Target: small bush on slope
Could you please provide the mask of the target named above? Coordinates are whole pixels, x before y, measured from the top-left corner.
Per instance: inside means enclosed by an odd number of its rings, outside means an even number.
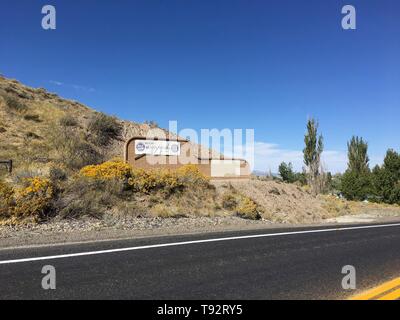
[[[107,146],[111,141],[120,137],[122,131],[122,127],[115,117],[108,116],[102,113],[97,113],[92,116],[89,122],[88,127],[91,142],[99,146]]]
[[[55,160],[66,167],[71,170],[76,170],[88,165],[96,164],[103,161],[103,157],[96,149],[93,145],[86,141],[84,136],[73,127],[64,125],[56,128],[51,132],[50,139],[50,144],[55,152]]]
[[[239,216],[246,219],[257,220],[261,219],[261,216],[258,209],[258,205],[251,199],[248,197],[243,196],[236,210],[238,216]]]
[[[84,216],[88,216],[96,218],[101,218],[104,213],[110,210],[120,202],[123,201],[129,201],[129,194],[125,192],[124,183],[118,179],[96,179],[80,176],[78,175],[66,185],[61,197],[56,202],[56,207],[60,218],[78,218]]]
[[[259,205],[249,197],[241,193],[235,189],[231,189],[223,194],[222,199],[222,204],[223,208],[229,211],[233,212],[240,217],[247,219],[256,220],[262,219],[260,214],[261,210]]]
[[[8,108],[10,111],[14,111],[19,113],[24,111],[28,108],[22,103],[21,103],[19,99],[9,94],[4,93],[3,96],[4,99]]]

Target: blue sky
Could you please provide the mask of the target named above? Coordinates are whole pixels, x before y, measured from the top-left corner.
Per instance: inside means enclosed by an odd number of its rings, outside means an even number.
[[[38,1],[34,0],[2,0],[0,14],[0,73],[34,87],[44,87],[65,97],[78,100],[96,109],[133,121],[155,120],[163,127],[168,127],[168,120],[177,120],[179,128],[231,128],[254,128],[256,143],[256,169],[276,171],[277,164],[283,160],[294,162],[296,168],[301,169],[301,153],[306,120],[311,116],[318,118],[325,141],[325,152],[324,160],[327,170],[342,171],[346,166],[346,142],[354,134],[363,136],[369,143],[371,163],[381,162],[387,148],[400,149],[398,124],[400,113],[400,2],[396,0],[309,0],[250,0],[118,0],[61,0]],[[57,10],[57,30],[47,32],[41,28],[41,7],[47,4],[53,4]],[[351,3],[357,10],[357,30],[346,30],[341,29],[341,7]]]

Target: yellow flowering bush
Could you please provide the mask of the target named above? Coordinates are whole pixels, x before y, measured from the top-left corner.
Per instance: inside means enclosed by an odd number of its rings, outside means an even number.
[[[11,215],[11,211],[14,205],[14,189],[10,186],[4,182],[0,181],[0,218],[6,218],[10,216]]]
[[[16,223],[24,219],[30,219],[37,222],[47,214],[51,207],[51,202],[54,196],[54,191],[50,180],[44,178],[36,177],[34,178],[29,178],[24,180],[24,186],[21,188],[13,188],[2,182],[0,182],[0,218],[13,223]]]
[[[236,211],[239,216],[243,218],[249,219],[256,220],[260,219],[261,217],[258,211],[258,205],[251,199],[249,197],[243,196],[239,204],[236,209]]]
[[[183,166],[176,170],[162,169],[153,169],[147,170],[134,168],[120,160],[111,160],[98,165],[90,165],[85,167],[80,170],[79,175],[83,177],[90,178],[107,180],[112,179],[127,179],[129,187],[136,192],[149,193],[152,191],[162,190],[168,192],[190,185],[208,185],[209,179],[203,175],[195,165],[189,165]]]
[[[134,191],[145,193],[155,190],[165,189],[165,191],[173,191],[171,190],[184,186],[178,180],[176,172],[168,170],[156,169],[152,170],[134,169],[132,173],[132,177],[128,180],[128,184],[131,186]]]
[[[199,168],[195,165],[191,164],[180,167],[177,171],[178,179],[181,181],[185,184],[199,184],[204,186],[209,184],[210,179],[200,172]]]
[[[204,186],[208,185],[209,179],[201,173],[197,167],[193,165],[186,165],[176,170],[158,169],[149,170],[139,169],[134,169],[132,172],[132,176],[128,181],[129,185],[137,192],[148,193],[155,190],[162,190],[169,192],[189,186],[200,185]]]
[[[15,206],[12,215],[16,218],[32,218],[37,221],[44,217],[47,213],[51,206],[51,202],[54,195],[54,191],[51,183],[49,179],[38,177],[33,178],[29,178],[25,180],[25,186],[18,191],[15,196]]]
[[[101,179],[113,179],[118,178],[116,179],[130,178],[132,175],[132,167],[121,160],[111,160],[98,165],[92,165],[86,166],[80,170],[80,175],[85,177]]]

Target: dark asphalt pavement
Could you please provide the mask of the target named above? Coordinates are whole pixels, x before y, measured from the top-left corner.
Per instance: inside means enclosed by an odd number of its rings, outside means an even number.
[[[145,249],[57,259],[6,264],[0,264],[0,299],[273,299],[344,299],[356,292],[341,289],[341,281],[344,276],[341,272],[343,266],[352,265],[357,269],[357,292],[400,276],[400,226],[386,227],[261,237],[150,248]],[[196,240],[319,229],[327,229],[332,227],[316,227],[312,228],[276,229],[184,236],[164,237],[45,247],[0,250],[0,261],[103,250]],[[56,290],[43,290],[41,286],[42,276],[41,270],[44,265],[53,265],[56,270]]]

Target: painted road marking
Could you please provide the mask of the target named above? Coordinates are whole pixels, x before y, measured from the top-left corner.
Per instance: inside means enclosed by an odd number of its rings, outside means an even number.
[[[0,261],[0,265],[47,260],[59,259],[76,257],[96,255],[122,252],[147,249],[167,247],[195,244],[226,241],[270,237],[274,237],[294,235],[331,232],[366,229],[392,227],[396,227],[400,226],[399,222],[394,224],[373,225],[353,227],[347,227],[327,229],[321,229],[301,231],[284,232],[278,233],[264,234],[241,236],[209,239],[188,241],[169,243],[142,246],[122,248],[103,250],[77,253],[56,255],[9,260]]]
[[[400,298],[400,289],[398,289],[394,291],[385,295],[385,296],[380,297],[378,300],[396,300]]]
[[[349,299],[351,300],[395,300],[400,298],[400,278],[394,279],[360,294],[354,296]]]

